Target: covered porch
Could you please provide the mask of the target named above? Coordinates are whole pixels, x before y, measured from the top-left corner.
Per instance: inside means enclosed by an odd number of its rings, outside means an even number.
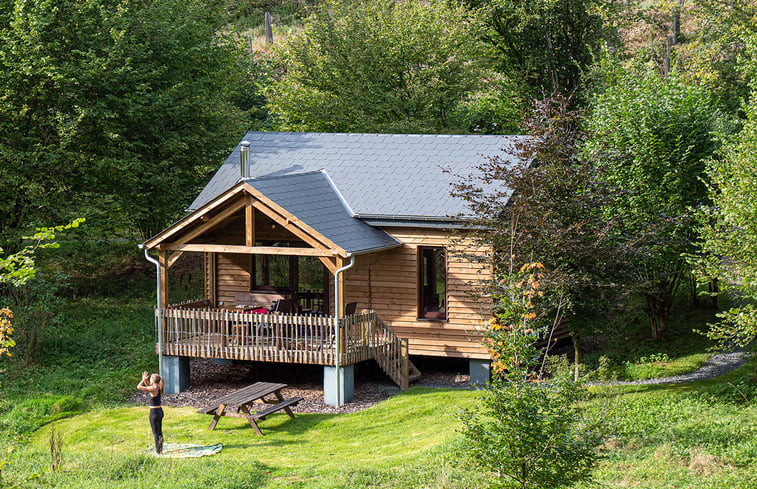
[[[349,378],[351,365],[374,358],[393,380],[404,389],[409,381],[407,343],[395,335],[373,311],[346,311],[343,272],[352,266],[356,255],[388,249],[399,245],[394,238],[353,218],[350,210],[324,171],[301,174],[255,180],[243,179],[235,186],[146,242],[145,249],[158,251],[158,306],[155,311],[157,352],[167,358],[166,374],[180,379],[168,387],[169,391],[186,388],[183,371],[189,357],[213,358],[219,361],[258,361],[324,365],[324,393],[330,388],[326,377],[333,376],[337,385]],[[179,304],[170,304],[168,270],[186,253],[202,253],[204,298]]]

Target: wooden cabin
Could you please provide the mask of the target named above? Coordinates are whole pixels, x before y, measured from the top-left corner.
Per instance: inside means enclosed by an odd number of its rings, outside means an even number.
[[[489,355],[481,345],[478,327],[491,316],[490,303],[473,295],[477,285],[490,278],[486,249],[479,249],[467,233],[471,218],[463,200],[450,196],[451,185],[461,178],[476,173],[486,157],[498,157],[519,164],[505,148],[516,144],[519,137],[468,135],[395,135],[249,132],[187,210],[188,215],[143,244],[146,249],[159,251],[161,290],[156,317],[159,329],[159,346],[170,391],[179,391],[188,384],[188,357],[213,358],[222,361],[247,360],[323,365],[325,401],[338,406],[350,399],[354,380],[353,364],[373,358],[402,388],[419,374],[408,357],[412,355],[465,358],[471,361],[471,375],[481,381],[487,380]],[[185,304],[171,304],[166,271],[185,253],[201,253],[204,266],[204,296]]]

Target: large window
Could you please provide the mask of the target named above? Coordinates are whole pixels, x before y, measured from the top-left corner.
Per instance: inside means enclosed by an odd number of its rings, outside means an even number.
[[[418,317],[429,319],[446,319],[446,260],[444,247],[418,247]]]

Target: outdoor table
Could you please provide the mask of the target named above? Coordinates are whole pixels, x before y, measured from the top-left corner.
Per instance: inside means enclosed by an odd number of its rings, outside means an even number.
[[[210,406],[199,409],[197,413],[213,415],[214,417],[207,429],[211,430],[215,428],[221,416],[246,418],[257,434],[263,435],[255,420],[263,420],[272,413],[282,410],[291,418],[295,417],[290,407],[302,401],[303,397],[297,397],[286,399],[282,396],[280,391],[288,385],[280,383],[257,382],[249,386],[213,400]],[[265,404],[272,404],[272,406],[260,411],[252,411],[251,407],[257,400]],[[236,411],[229,410],[229,406],[236,406]],[[266,396],[274,396],[267,400]]]

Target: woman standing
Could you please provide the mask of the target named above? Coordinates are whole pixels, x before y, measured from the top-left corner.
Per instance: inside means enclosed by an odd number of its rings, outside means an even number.
[[[151,395],[148,403],[150,410],[149,420],[155,441],[156,453],[161,455],[163,446],[162,422],[164,415],[161,405],[161,396],[163,392],[163,380],[160,375],[156,373],[151,375],[145,371],[142,375],[142,379],[138,384],[136,389],[147,392]]]

